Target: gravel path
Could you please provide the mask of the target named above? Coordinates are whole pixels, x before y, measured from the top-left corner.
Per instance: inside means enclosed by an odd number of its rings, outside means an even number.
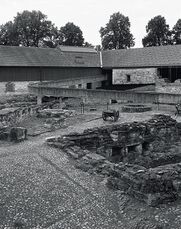
[[[54,148],[47,147],[45,143],[45,138],[51,136],[64,134],[73,131],[83,131],[84,129],[103,125],[105,124],[102,119],[97,119],[92,121],[84,122],[80,119],[76,124],[65,129],[47,133],[34,138],[29,138],[27,141],[15,144],[9,143],[0,145],[0,228],[4,229],[19,228],[44,228],[53,229],[57,228],[66,229],[109,229],[118,228],[122,229],[129,228],[134,221],[137,213],[141,217],[146,215],[142,204],[137,205],[126,196],[118,192],[108,189],[105,185],[105,180],[101,177],[97,176],[93,176],[75,168],[71,162],[63,152]],[[119,122],[131,121],[147,119],[154,113],[149,112],[146,114],[121,114]],[[124,209],[129,206],[125,215]],[[154,213],[149,210],[148,214]],[[93,115],[95,118],[100,116]],[[106,124],[111,124],[111,121]],[[132,212],[134,208],[134,215]]]

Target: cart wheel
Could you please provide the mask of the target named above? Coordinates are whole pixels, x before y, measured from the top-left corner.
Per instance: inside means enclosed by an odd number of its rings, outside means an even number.
[[[106,121],[106,115],[103,111],[102,116],[103,120]]]
[[[114,121],[117,121],[119,117],[119,111],[116,111],[114,115]]]

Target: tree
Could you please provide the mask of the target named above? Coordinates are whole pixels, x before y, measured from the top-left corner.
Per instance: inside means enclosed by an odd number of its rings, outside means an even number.
[[[83,34],[80,28],[72,23],[68,22],[65,26],[61,27],[59,33],[60,39],[59,43],[62,45],[75,46],[83,46],[84,42]]]
[[[94,44],[93,46],[92,44],[88,42],[84,42],[83,47],[94,48]]]
[[[149,46],[158,46],[172,44],[172,40],[170,31],[169,30],[169,25],[166,24],[166,22],[165,18],[159,15],[151,19],[148,23],[146,27],[146,30],[147,34],[142,40],[143,45],[144,47]]]
[[[106,25],[105,27],[101,27],[100,32],[102,43],[102,48],[105,49],[125,49],[134,46],[134,40],[133,36],[130,31],[130,22],[128,17],[126,17],[118,12],[110,16],[110,20],[109,21]]]
[[[172,32],[173,34],[173,40],[174,44],[181,44],[181,19],[179,19],[176,24],[173,28]]]
[[[19,46],[17,45],[19,45],[18,38],[18,34],[16,29],[12,21],[10,21],[5,24],[0,26],[0,45]]]
[[[0,42],[1,44],[10,45],[20,45],[29,47],[30,46],[34,46],[36,47],[43,46],[48,40],[51,46],[58,35],[58,31],[57,29],[51,21],[47,20],[47,16],[42,13],[43,12],[37,11],[33,11],[31,12],[26,10],[21,13],[17,13],[17,15],[14,19],[12,23],[12,21],[5,24],[6,25],[1,25],[0,30]]]

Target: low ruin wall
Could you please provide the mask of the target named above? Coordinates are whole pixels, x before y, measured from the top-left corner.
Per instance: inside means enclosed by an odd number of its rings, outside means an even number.
[[[91,102],[95,103],[97,102],[106,103],[112,99],[113,100],[117,100],[117,101],[125,103],[130,102],[144,104],[149,103],[153,104],[157,103],[164,104],[176,104],[180,103],[180,94],[164,93],[155,92],[129,91],[125,91],[107,90],[99,89],[95,90],[91,89],[83,89],[63,88],[47,86],[42,85],[43,86],[38,85],[29,85],[28,88],[30,94],[36,95],[40,97],[46,96],[65,97],[69,97],[82,98],[86,104],[86,102]]]
[[[181,85],[180,81],[175,80],[177,81],[173,83],[163,83],[161,84],[157,83],[155,88],[156,92],[162,93],[177,94],[181,95]]]
[[[35,114],[40,110],[47,107],[47,105],[39,106],[35,105],[31,106],[21,107],[17,107],[5,108],[0,110],[0,127],[4,127],[4,126],[8,127],[13,125],[21,121],[25,118],[31,115]]]
[[[155,115],[153,118],[145,122],[137,122],[115,125],[117,124],[86,130],[82,133],[73,133],[59,137],[54,137],[47,139],[47,144],[59,148],[64,151],[70,156],[78,160],[81,165],[79,167],[86,171],[92,170],[108,176],[108,184],[122,190],[131,195],[141,200],[145,201],[148,205],[153,205],[174,200],[180,197],[181,193],[181,152],[176,147],[180,142],[180,137],[181,129],[179,124],[169,116],[161,115]]]

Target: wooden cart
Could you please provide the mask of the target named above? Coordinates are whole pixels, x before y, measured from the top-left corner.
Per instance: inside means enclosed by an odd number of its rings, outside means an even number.
[[[106,110],[102,112],[102,117],[104,121],[108,120],[106,119],[110,117],[113,121],[117,121],[119,117],[119,111],[117,110]]]

